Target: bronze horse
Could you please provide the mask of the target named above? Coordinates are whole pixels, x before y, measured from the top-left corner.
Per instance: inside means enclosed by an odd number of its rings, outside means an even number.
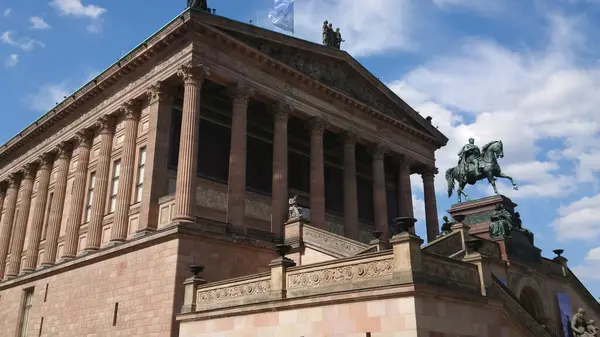
[[[448,185],[448,197],[451,197],[455,186],[455,180],[460,184],[457,191],[459,204],[461,201],[461,195],[464,195],[467,201],[470,199],[464,191],[465,186],[468,184],[473,185],[478,181],[486,178],[493,188],[495,193],[498,194],[498,191],[495,182],[498,177],[510,180],[513,186],[513,189],[518,190],[517,185],[513,178],[503,173],[498,163],[497,158],[501,158],[504,156],[503,149],[503,145],[502,141],[493,141],[482,147],[482,155],[478,158],[479,168],[478,173],[475,177],[471,169],[463,175],[458,166],[448,169],[445,174]]]

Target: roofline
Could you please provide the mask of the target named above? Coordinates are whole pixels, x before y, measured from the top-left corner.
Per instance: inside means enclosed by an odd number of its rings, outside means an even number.
[[[26,133],[29,134],[37,130],[41,126],[37,124],[51,121],[54,116],[49,115],[53,113],[57,114],[70,105],[65,103],[70,99],[77,100],[77,96],[82,93],[84,89],[92,83],[96,86],[97,85],[97,80],[108,73],[113,69],[121,67],[120,63],[125,60],[141,48],[145,46],[148,42],[158,35],[176,21],[181,20],[190,9],[186,9],[159,29],[120,58],[101,72],[91,80],[86,82],[59,103],[53,108],[43,114],[33,122],[27,126],[14,136],[0,146],[0,159],[9,150],[16,146],[21,139],[26,136],[22,134],[30,128],[34,127]]]

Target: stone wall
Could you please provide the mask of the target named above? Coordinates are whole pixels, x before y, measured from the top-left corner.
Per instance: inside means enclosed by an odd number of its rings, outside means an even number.
[[[0,287],[0,336],[14,336],[19,323],[24,290],[34,287],[32,308],[29,320],[28,336],[59,336],[78,337],[90,334],[98,336],[177,336],[177,324],[173,320],[174,313],[180,310],[183,298],[183,281],[189,274],[187,267],[193,263],[206,265],[205,278],[215,281],[268,270],[268,263],[275,255],[271,250],[245,244],[234,244],[223,239],[177,235],[167,236],[168,229],[163,232],[153,235],[156,239],[149,237],[57,266],[53,268],[13,280]],[[113,325],[116,303],[118,303],[116,324]]]

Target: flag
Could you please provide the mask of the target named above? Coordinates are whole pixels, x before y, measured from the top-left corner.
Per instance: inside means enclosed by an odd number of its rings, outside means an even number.
[[[269,12],[268,16],[274,26],[281,28],[283,30],[291,32],[293,35],[294,31],[294,0],[274,0],[273,8]]]

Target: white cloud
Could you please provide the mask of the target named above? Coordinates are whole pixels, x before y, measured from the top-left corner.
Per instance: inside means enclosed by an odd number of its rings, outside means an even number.
[[[517,198],[538,197],[562,197],[576,190],[578,182],[594,180],[593,174],[600,171],[600,114],[596,113],[600,102],[600,66],[579,68],[574,53],[586,44],[578,29],[580,23],[567,17],[549,16],[547,21],[549,25],[547,46],[538,52],[529,50],[512,50],[489,40],[474,37],[464,40],[459,51],[434,57],[399,80],[389,83],[390,88],[403,98],[424,116],[432,116],[434,125],[449,138],[448,145],[436,153],[436,161],[441,173],[436,176],[436,188],[439,194],[446,194],[445,170],[457,164],[459,150],[472,136],[480,147],[491,140],[502,140],[506,157],[498,160],[503,172],[514,177],[519,185],[519,191],[513,191],[507,181],[498,178],[497,184],[501,193]],[[577,173],[569,174],[559,166],[562,160],[571,161],[577,168]],[[491,191],[486,182],[480,184],[487,194]],[[467,194],[476,189],[466,187]],[[545,153],[547,160],[540,160]]]
[[[15,54],[10,54],[6,61],[5,62],[5,66],[8,67],[12,67],[16,66],[19,60],[19,55]]]
[[[49,4],[57,9],[61,15],[66,15],[78,17],[84,17],[93,19],[97,19],[106,12],[106,9],[96,5],[86,5],[82,4],[81,0],[54,0]]]
[[[12,8],[8,8],[4,10],[3,15],[4,17],[8,17],[11,13],[12,12]]]
[[[600,280],[600,273],[597,271],[600,270],[600,247],[597,247],[590,250],[587,254],[583,263],[575,266],[570,269],[580,278],[590,280]]]
[[[367,6],[363,0],[305,0],[296,2],[295,9],[295,31],[297,37],[321,44],[322,24],[326,18],[335,28],[339,27],[346,42],[342,44],[342,48],[356,57],[383,54],[390,51],[409,50],[416,48],[416,41],[412,37],[414,31],[418,29],[420,22],[418,18],[412,14],[413,3],[409,0],[375,0],[369,1]],[[271,29],[275,29],[266,17],[258,21],[259,25]]]
[[[31,24],[30,28],[32,29],[39,30],[44,30],[49,29],[52,27],[41,17],[37,16],[33,16],[29,18],[30,25]]]
[[[23,38],[15,38],[13,31],[4,31],[0,36],[0,42],[9,45],[17,47],[24,51],[28,51],[32,50],[37,47],[45,47],[45,45],[40,41],[35,40],[27,37]]]
[[[70,94],[72,90],[64,83],[60,83],[58,84],[52,84],[41,86],[36,93],[29,95],[26,98],[27,103],[31,109],[42,112],[46,112],[52,108],[58,103],[62,102],[66,96]]]
[[[81,0],[54,0],[49,4],[56,9],[61,15],[74,17],[91,19],[91,22],[86,26],[86,30],[91,33],[98,33],[102,31],[102,16],[106,13],[106,9],[97,5],[90,4],[84,5]]]
[[[600,235],[600,223],[598,220],[598,211],[600,208],[600,194],[590,197],[584,197],[567,205],[561,206],[558,211],[558,218],[553,221],[551,225],[559,241],[574,240],[596,240]]]

